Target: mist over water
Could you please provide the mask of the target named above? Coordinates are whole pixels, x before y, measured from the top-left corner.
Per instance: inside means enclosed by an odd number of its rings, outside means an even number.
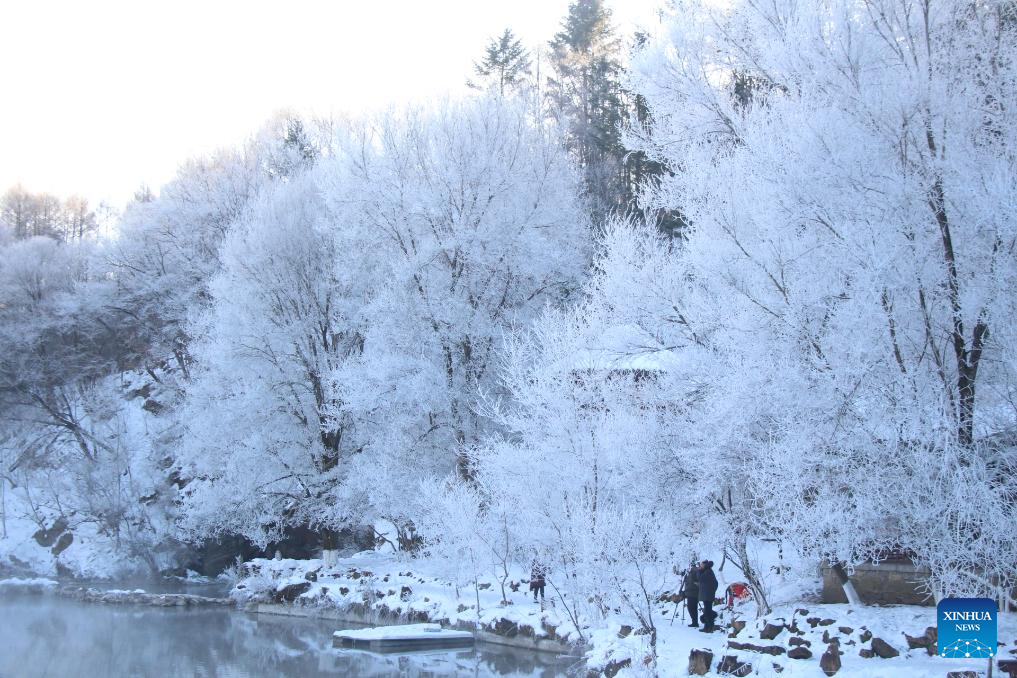
[[[338,628],[351,626],[340,622],[249,614],[229,608],[183,609],[85,603],[53,595],[0,594],[0,678],[27,678],[85,676],[235,677],[262,676],[404,676],[408,678],[455,675],[548,677],[563,675],[575,659],[507,649],[389,655],[337,650],[331,647],[331,634]]]

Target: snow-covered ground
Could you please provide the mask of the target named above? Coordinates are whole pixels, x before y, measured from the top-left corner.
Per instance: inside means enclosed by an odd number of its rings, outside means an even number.
[[[657,673],[661,676],[687,676],[690,652],[698,649],[712,652],[711,676],[724,656],[732,656],[751,667],[752,676],[823,676],[819,660],[831,643],[839,643],[841,667],[836,675],[851,678],[940,678],[950,671],[985,669],[987,662],[933,657],[922,647],[910,648],[905,635],[921,639],[927,628],[936,626],[935,608],[911,606],[884,607],[818,604],[811,590],[788,586],[776,591],[778,603],[772,614],[757,620],[752,602],[737,605],[733,611],[722,610],[720,622],[726,629],[709,635],[687,626],[680,607],[662,600],[657,611],[658,650]],[[501,604],[500,584],[493,578],[480,580],[478,590],[471,585],[457,587],[425,560],[409,560],[390,553],[367,552],[343,559],[328,569],[318,560],[255,560],[246,564],[232,596],[240,601],[293,600],[293,604],[328,609],[355,605],[359,608],[400,613],[409,619],[453,625],[478,623],[491,630],[575,642],[579,637],[561,606],[549,597],[545,604],[534,603],[525,583],[524,573],[513,571],[507,605]],[[609,617],[597,628],[584,628],[588,665],[619,676],[651,675],[648,634],[640,632],[632,620],[620,613]],[[1000,657],[1017,657],[1017,614],[1002,614],[999,619]],[[892,658],[864,657],[876,638],[883,641],[898,654]],[[789,658],[788,651],[800,646],[808,650],[809,658]],[[735,578],[736,572],[720,572],[721,590]],[[732,622],[745,625],[733,636]],[[728,643],[744,644],[740,650]]]
[[[523,571],[514,572],[506,587],[507,605],[501,605],[501,587],[495,578],[481,579],[476,588],[471,584],[458,586],[443,576],[425,560],[410,560],[391,553],[365,552],[341,560],[328,569],[320,560],[256,559],[243,565],[243,576],[230,594],[240,602],[292,599],[295,605],[340,608],[355,605],[362,609],[404,617],[416,621],[441,621],[444,625],[474,624],[496,630],[503,635],[530,635],[538,639],[557,639],[567,643],[577,640],[575,629],[571,628],[567,616],[549,595],[543,604],[533,601]]]

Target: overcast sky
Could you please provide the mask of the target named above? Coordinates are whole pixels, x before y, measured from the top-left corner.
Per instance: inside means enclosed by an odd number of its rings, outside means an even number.
[[[217,0],[176,0],[172,3],[137,0],[5,0],[0,3],[0,58],[3,96],[0,105],[0,191],[19,181],[30,190],[124,202],[142,182],[156,188],[171,177],[182,160],[242,141],[279,109],[323,114],[364,111],[460,90],[488,39],[509,26],[532,48],[552,38],[566,13],[570,0],[360,0],[288,0],[284,2]],[[657,0],[608,0],[618,26],[627,35],[638,25],[652,24]]]

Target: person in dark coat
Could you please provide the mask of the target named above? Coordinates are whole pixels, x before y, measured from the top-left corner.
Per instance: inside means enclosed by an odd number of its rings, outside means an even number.
[[[690,620],[689,627],[698,627],[699,579],[699,574],[696,563],[693,562],[686,573],[680,593],[680,597],[683,597],[690,616]]]
[[[546,581],[547,568],[540,562],[534,559],[531,569],[530,589],[533,593],[535,603],[539,592],[541,600],[543,600]]]
[[[718,586],[718,581],[712,569],[713,561],[705,560],[700,563],[698,574],[699,599],[703,607],[701,618],[703,623],[702,632],[712,632],[716,630],[714,623],[717,615],[712,608]]]

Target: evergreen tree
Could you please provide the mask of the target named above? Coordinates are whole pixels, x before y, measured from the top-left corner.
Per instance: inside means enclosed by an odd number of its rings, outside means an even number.
[[[567,145],[583,169],[595,215],[600,217],[627,204],[631,197],[631,190],[625,178],[624,165],[625,150],[621,141],[621,126],[627,117],[624,93],[620,84],[622,65],[620,59],[621,44],[611,25],[611,15],[602,0],[577,0],[571,4],[561,30],[550,43],[554,74],[549,80],[549,96],[554,109],[567,120]]]
[[[510,29],[506,29],[499,38],[492,38],[487,45],[484,58],[473,65],[477,75],[487,80],[490,87],[497,87],[499,94],[503,97],[507,89],[518,85],[529,71],[530,65],[529,53]],[[468,85],[475,87],[480,87],[472,82]]]

